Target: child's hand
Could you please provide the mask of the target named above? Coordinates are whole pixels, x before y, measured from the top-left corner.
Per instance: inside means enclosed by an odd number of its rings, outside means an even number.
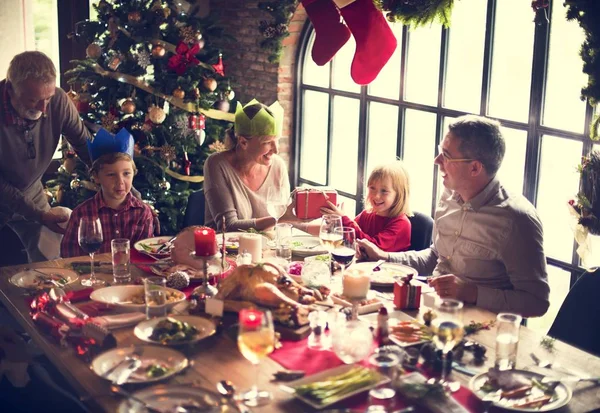
[[[327,201],[328,207],[324,207],[320,208],[320,212],[323,214],[329,214],[333,215],[344,216],[345,215],[341,209],[340,209],[330,201]]]

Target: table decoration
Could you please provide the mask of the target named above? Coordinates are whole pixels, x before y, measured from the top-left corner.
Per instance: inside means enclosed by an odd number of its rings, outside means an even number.
[[[189,254],[191,257],[202,262],[204,278],[202,285],[196,288],[193,293],[199,305],[203,306],[207,298],[212,298],[216,296],[218,292],[217,288],[209,284],[209,277],[208,273],[209,261],[214,258],[217,252],[217,248],[215,231],[210,228],[203,227],[196,229],[194,232],[195,246],[195,251]]]
[[[352,320],[358,320],[358,311],[360,302],[366,298],[370,288],[370,278],[364,271],[351,269],[345,272],[342,278],[343,292],[343,297],[352,303]]]

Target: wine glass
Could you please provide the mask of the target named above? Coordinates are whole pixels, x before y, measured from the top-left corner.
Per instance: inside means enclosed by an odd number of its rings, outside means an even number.
[[[463,302],[457,300],[444,298],[439,300],[436,304],[437,317],[431,323],[432,330],[434,334],[433,341],[438,350],[442,351],[442,370],[440,382],[446,390],[453,391],[455,387],[453,383],[447,381],[446,373],[447,353],[451,350],[462,340],[464,333],[464,327],[462,319]]]
[[[81,248],[90,255],[91,267],[90,276],[80,280],[82,285],[91,287],[104,285],[105,281],[96,278],[94,272],[94,254],[101,248],[103,241],[103,233],[100,219],[91,217],[82,217],[79,224],[78,233],[78,240]]]
[[[255,366],[257,382],[258,381],[260,360],[264,358],[274,350],[275,340],[275,333],[271,313],[268,311],[263,311],[256,309],[242,309],[239,314],[239,323],[238,346],[243,356]],[[259,391],[256,383],[250,390],[243,395],[243,400],[246,405],[254,407],[263,405],[269,403],[272,398],[271,392],[265,391]]]
[[[323,215],[321,224],[319,234],[320,241],[322,246],[330,253],[339,245],[342,243],[342,238],[341,234],[335,232],[336,228],[341,229],[342,227],[342,220],[340,216],[331,214],[326,214],[328,215]],[[330,271],[333,276],[333,269],[331,266]]]
[[[288,205],[289,194],[281,187],[269,187],[267,191],[267,197],[266,201],[267,209],[268,213],[275,219],[275,228],[279,220],[285,213],[287,209]],[[278,236],[276,231],[275,247],[279,247],[279,241]]]
[[[341,237],[341,243],[335,245],[335,248],[331,251],[332,259],[340,265],[342,277],[344,274],[345,268],[351,264],[356,254],[356,236],[354,228],[344,227],[340,228],[336,227],[333,232],[335,236]]]

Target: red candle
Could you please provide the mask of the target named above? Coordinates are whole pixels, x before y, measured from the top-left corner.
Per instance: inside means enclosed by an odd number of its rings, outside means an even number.
[[[260,327],[262,320],[263,315],[261,311],[253,309],[242,309],[239,314],[239,318],[240,324],[246,328],[254,329]]]
[[[210,228],[202,228],[200,229],[196,229],[194,233],[195,237],[195,250],[196,256],[214,256],[217,252],[216,235],[214,230]]]

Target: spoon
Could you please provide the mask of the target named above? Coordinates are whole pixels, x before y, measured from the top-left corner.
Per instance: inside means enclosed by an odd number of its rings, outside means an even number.
[[[148,412],[153,413],[163,413],[162,411],[151,406],[143,400],[138,398],[122,388],[122,387],[114,385],[110,385],[110,390],[115,393],[125,397],[138,403],[142,405]]]
[[[242,403],[235,399],[235,386],[231,381],[227,380],[222,380],[217,383],[216,387],[218,392],[227,399],[233,402],[240,413],[249,413],[252,411]]]

